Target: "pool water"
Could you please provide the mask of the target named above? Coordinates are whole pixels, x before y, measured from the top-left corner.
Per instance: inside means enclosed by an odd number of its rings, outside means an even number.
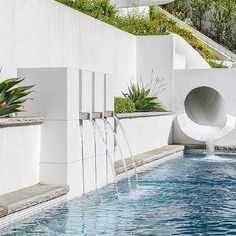
[[[18,235],[71,236],[75,235],[88,236],[102,235],[107,236],[146,235],[150,236],[155,235],[163,236],[168,235],[200,235],[204,236],[211,235],[236,235],[236,156],[232,155],[225,155],[217,157],[207,157],[197,154],[188,154],[182,158],[169,161],[139,174],[139,182],[137,187],[134,179],[132,179],[132,188],[130,191],[126,180],[122,181],[117,185],[121,196],[117,197],[114,186],[110,186],[86,197],[78,198],[68,202],[61,206],[52,210],[51,209],[39,214],[32,219],[27,220],[13,228],[5,229],[0,235]]]

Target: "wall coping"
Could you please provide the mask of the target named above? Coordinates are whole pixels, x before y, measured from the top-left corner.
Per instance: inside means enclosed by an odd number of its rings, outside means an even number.
[[[32,186],[12,192],[5,194],[0,196],[0,219],[6,216],[23,210],[34,206],[51,200],[62,196],[67,194],[69,192],[69,188],[68,186],[60,185],[53,185],[37,184]]]
[[[173,112],[137,112],[133,113],[119,113],[115,115],[120,119],[125,119],[138,118],[151,117],[164,116],[173,115]]]
[[[45,120],[45,118],[44,117],[40,117],[36,116],[38,117],[12,117],[10,118],[6,117],[0,118],[0,128],[11,127],[26,126],[37,125],[42,124]]]

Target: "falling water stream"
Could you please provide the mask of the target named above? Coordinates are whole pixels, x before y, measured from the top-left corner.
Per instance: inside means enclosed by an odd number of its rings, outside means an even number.
[[[114,136],[118,149],[120,153],[120,154],[123,164],[127,178],[129,186],[130,189],[131,187],[131,182],[130,177],[129,175],[127,166],[126,161],[125,159],[121,148],[117,137],[117,133],[114,130],[111,124],[105,119],[103,119],[105,124],[107,124],[114,135]]]
[[[202,158],[206,161],[215,162],[223,162],[228,161],[226,162],[231,162],[233,161],[228,158],[223,158],[219,155],[216,155],[215,150],[215,140],[214,138],[209,136],[205,139],[206,149],[207,156],[204,158]]]
[[[116,173],[112,160],[112,155],[111,155],[109,150],[108,148],[108,144],[104,138],[101,130],[99,125],[97,124],[95,120],[92,119],[91,121],[94,127],[96,127],[97,130],[105,146],[108,156],[109,162],[110,162],[110,166],[111,166],[114,178],[115,186],[118,197],[119,195],[119,194],[117,182]]]
[[[95,186],[97,191],[97,150],[96,135],[96,128],[93,124],[93,134],[94,148],[94,152],[95,156],[94,154],[95,158]]]
[[[206,148],[207,156],[215,156],[215,142],[214,138],[210,137],[208,137],[205,142],[206,144]]]
[[[123,126],[117,116],[114,116],[114,118],[117,124],[120,128],[123,134],[123,136],[125,140],[129,151],[129,155],[130,155],[132,161],[135,174],[136,181],[138,184],[138,176],[136,168],[136,165],[133,154],[132,153],[130,145],[127,137],[126,132]]]
[[[83,188],[83,194],[85,194],[85,187],[84,185],[85,181],[84,166],[84,140],[83,125],[83,120],[79,120],[80,128],[81,144],[81,148],[82,164],[82,168],[83,166],[82,170],[82,174]]]

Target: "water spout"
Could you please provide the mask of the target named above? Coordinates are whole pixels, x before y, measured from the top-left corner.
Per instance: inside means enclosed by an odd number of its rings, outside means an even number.
[[[112,161],[112,156],[108,148],[108,144],[106,140],[103,136],[102,132],[99,125],[98,125],[94,119],[91,120],[91,121],[93,125],[97,130],[105,146],[108,156],[109,162],[110,162],[110,166],[111,166],[114,178],[115,186],[117,194],[118,197],[119,195],[119,194],[117,182],[116,173],[113,162]]]
[[[134,170],[136,181],[138,184],[138,176],[136,166],[135,160],[133,155],[131,149],[126,133],[126,132],[123,126],[117,116],[114,116],[114,118],[117,124],[120,128],[123,134],[123,136],[126,142],[129,152],[129,154],[131,158]]]
[[[131,187],[131,183],[130,178],[128,171],[127,166],[122,150],[117,137],[117,133],[114,130],[111,124],[105,119],[103,119],[105,124],[107,124],[114,135],[115,140],[122,159],[123,164],[127,178],[129,186],[129,188]]]

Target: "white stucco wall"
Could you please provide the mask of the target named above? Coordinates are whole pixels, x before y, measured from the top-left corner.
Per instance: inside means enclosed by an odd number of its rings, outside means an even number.
[[[152,78],[157,76],[164,80],[164,82],[166,89],[160,94],[159,98],[162,103],[166,108],[167,110],[171,110],[172,100],[172,90],[173,62],[174,43],[173,41],[174,39],[172,35],[165,36],[153,36],[137,37],[137,77],[138,81],[141,78],[144,83],[148,83]]]
[[[0,188],[0,195],[3,194],[21,189],[38,183],[39,181],[39,172],[40,150],[40,137],[41,129],[39,124],[34,126],[10,127],[4,128],[0,128]]]
[[[198,51],[197,51],[181,37],[179,35],[173,34],[174,40],[174,49],[176,54],[174,55],[180,55],[185,58],[185,68],[181,68],[184,69],[209,69],[210,67],[208,63],[202,57]],[[173,60],[179,60],[179,58],[178,57]],[[175,62],[175,64],[178,64],[178,62]],[[177,68],[175,67],[175,69],[179,69]]]
[[[41,143],[40,172],[40,182],[47,184],[65,184],[70,187],[69,198],[79,196],[104,186],[113,181],[113,177],[111,166],[108,160],[104,143],[97,130],[93,125],[91,120],[84,120],[80,126],[80,112],[90,113],[95,112],[113,111],[114,85],[114,79],[111,75],[69,68],[23,68],[18,70],[18,76],[23,77],[27,77],[30,84],[36,84],[35,89],[37,92],[32,94],[33,101],[28,102],[25,108],[28,112],[25,114],[44,114],[46,119],[42,126]],[[108,144],[110,153],[113,154],[114,144],[113,133],[108,129],[107,134]],[[100,127],[104,139],[105,137],[105,126],[103,120],[95,120]],[[110,157],[114,162],[114,156]],[[83,134],[83,145],[81,139]],[[93,134],[96,129],[96,135]]]
[[[44,67],[63,67],[78,68],[86,70],[106,73],[115,75],[118,82],[116,87],[118,92],[126,88],[127,82],[131,79],[135,78],[136,68],[136,37],[123,31],[117,29],[111,26],[63,5],[53,0],[0,0],[0,30],[1,34],[0,53],[0,64],[3,68],[0,78],[16,76],[17,72],[17,68]]]
[[[173,115],[165,115],[161,116],[148,117],[138,118],[133,118],[119,119],[126,132],[126,135],[129,142],[132,153],[134,155],[149,151],[172,143],[172,131]],[[117,138],[122,150],[124,157],[130,157],[129,152],[127,144],[125,141],[123,134],[118,125],[117,130]],[[117,151],[116,159],[121,159],[119,152]]]

